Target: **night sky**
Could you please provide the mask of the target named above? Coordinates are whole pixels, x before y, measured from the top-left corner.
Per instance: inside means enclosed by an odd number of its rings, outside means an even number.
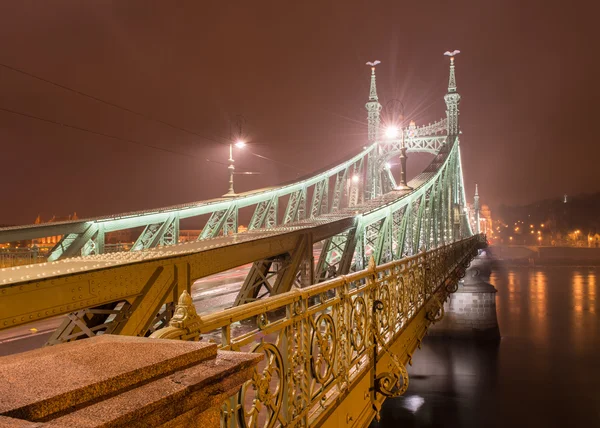
[[[228,189],[226,163],[230,116],[245,115],[247,139],[253,145],[236,154],[237,169],[261,172],[261,176],[237,176],[236,191],[247,190],[293,179],[357,152],[366,142],[366,110],[370,70],[365,61],[382,60],[377,70],[380,103],[402,99],[407,117],[422,125],[445,116],[443,98],[447,86],[448,59],[442,55],[445,50],[461,49],[456,61],[458,90],[461,95],[461,144],[465,180],[469,199],[478,181],[483,202],[495,207],[600,190],[598,123],[600,96],[597,17],[583,2],[522,1],[337,1],[133,1],[4,1],[0,2],[0,84],[3,92],[0,102],[0,224],[30,224],[39,213],[45,219],[74,212],[85,217],[170,205],[220,196]],[[6,68],[15,68],[137,112],[132,114]],[[409,156],[409,177],[425,166],[430,157]],[[95,132],[91,133],[14,114],[6,109]]]

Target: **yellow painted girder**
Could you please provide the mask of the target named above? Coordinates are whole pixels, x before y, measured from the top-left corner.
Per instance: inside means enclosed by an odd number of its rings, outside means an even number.
[[[145,289],[152,289],[155,273],[161,269],[170,273],[177,264],[189,265],[189,277],[191,281],[261,259],[278,255],[295,249],[304,234],[310,234],[314,243],[353,227],[355,218],[343,218],[314,226],[308,225],[296,228],[291,227],[290,231],[252,240],[247,240],[220,247],[209,248],[193,253],[169,254],[165,257],[132,262],[125,264],[101,267],[78,273],[52,273],[45,277],[36,279],[27,279],[0,286],[0,330],[87,308],[94,307],[108,303],[126,300],[133,305]],[[168,296],[164,303],[177,301],[176,297]],[[180,294],[188,284],[177,285]],[[140,313],[141,318],[148,314]]]

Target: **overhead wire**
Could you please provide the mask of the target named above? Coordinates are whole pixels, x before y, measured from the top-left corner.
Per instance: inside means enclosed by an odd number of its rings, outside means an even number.
[[[57,121],[18,111],[2,107],[0,107],[0,111],[2,111],[16,115],[52,124],[59,126],[77,130],[112,139],[134,144],[182,156],[186,157],[197,158],[199,159],[199,157],[175,151],[158,146],[156,146],[132,139],[125,139],[114,135],[92,130],[78,126]]]
[[[127,112],[143,118],[147,120],[157,122],[174,129],[197,136],[201,138],[222,145],[229,144],[203,135],[196,132],[146,114],[145,113],[141,113],[110,101],[105,100],[70,87],[33,74],[24,70],[2,63],[0,63],[0,66],[10,70],[49,84],[54,86],[74,93],[80,96],[91,99],[95,101]]]
[[[17,73],[25,75],[29,77],[95,101],[121,110],[143,118],[147,120],[156,122],[177,130],[200,137],[200,138],[222,145],[228,145],[229,143],[217,140],[168,122],[143,113],[138,112],[127,107],[100,98],[70,87],[39,76],[24,70],[2,63],[0,63],[0,66]],[[0,110],[10,113],[49,123],[82,131],[109,138],[131,143],[182,156],[197,158],[196,156],[185,154],[162,147],[144,143],[136,140],[127,139],[77,126],[64,123],[17,111],[4,108],[0,108]],[[305,172],[305,170],[281,161],[276,160],[254,153],[250,153],[257,157]],[[226,164],[204,158],[205,161],[225,165]]]

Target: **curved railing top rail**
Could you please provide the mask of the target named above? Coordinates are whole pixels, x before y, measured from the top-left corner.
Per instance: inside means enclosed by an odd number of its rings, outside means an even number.
[[[247,303],[242,306],[234,307],[217,312],[202,315],[202,330],[207,331],[216,329],[232,323],[276,309],[302,299],[306,300],[312,297],[318,296],[329,290],[344,284],[354,282],[364,278],[369,275],[376,275],[396,267],[404,267],[423,260],[440,250],[443,246],[424,252],[376,266],[374,265],[364,270],[337,277],[327,281],[300,289],[296,288],[288,292],[279,295],[267,297],[254,302]],[[484,240],[483,235],[475,235],[446,245],[454,246],[469,242],[483,244]]]
[[[409,137],[422,137],[433,136],[448,132],[447,131],[447,118],[443,118],[438,121],[426,125],[411,127],[410,126],[405,128],[404,131]]]

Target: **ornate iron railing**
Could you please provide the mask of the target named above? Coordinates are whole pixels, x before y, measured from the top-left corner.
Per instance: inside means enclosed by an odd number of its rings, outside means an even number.
[[[426,125],[411,127],[411,126],[404,128],[405,135],[410,138],[411,137],[424,137],[433,136],[439,134],[443,134],[447,132],[447,118],[444,118],[436,122]]]
[[[388,348],[422,309],[430,323],[442,316],[442,303],[450,292],[455,291],[460,277],[484,239],[480,236],[474,236],[411,257],[377,266],[372,261],[368,269],[322,283],[207,315],[197,316],[189,294],[183,293],[169,327],[156,331],[151,337],[190,340],[198,340],[200,335],[218,342],[224,350],[265,353],[265,359],[239,393],[223,404],[222,427],[312,426],[326,416],[327,410],[339,395],[351,389],[355,381],[372,367],[374,344],[377,353],[388,352]],[[392,355],[395,369],[378,377],[376,390],[383,395],[396,395],[403,392],[408,384],[406,371],[399,360]]]

